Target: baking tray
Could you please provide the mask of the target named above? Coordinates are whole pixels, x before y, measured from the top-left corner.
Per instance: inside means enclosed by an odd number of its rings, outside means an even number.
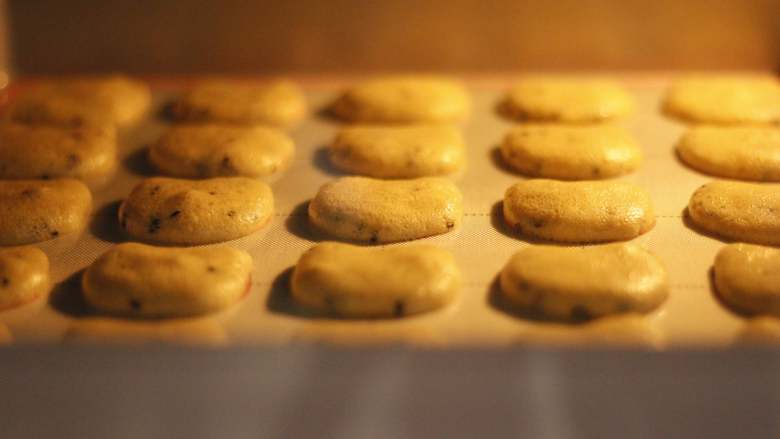
[[[300,312],[290,301],[288,293],[289,272],[301,254],[313,244],[326,238],[307,224],[306,205],[322,184],[341,175],[329,165],[325,149],[341,125],[321,110],[354,78],[298,78],[304,87],[312,114],[291,132],[296,145],[296,155],[289,169],[272,183],[276,208],[271,224],[255,234],[224,244],[247,250],[255,258],[251,292],[240,304],[221,314],[192,321],[204,335],[204,342],[218,340],[232,344],[286,345],[292,343],[319,342],[346,344],[404,344],[443,348],[470,346],[503,346],[519,344],[588,344],[592,337],[581,337],[587,327],[525,320],[505,310],[496,299],[496,276],[510,256],[529,242],[503,228],[500,205],[505,189],[522,178],[502,167],[496,147],[513,123],[498,116],[494,107],[511,81],[507,78],[476,78],[466,81],[473,100],[472,116],[462,126],[468,150],[468,169],[457,181],[464,196],[464,219],[462,227],[449,233],[412,242],[434,244],[452,251],[463,274],[463,288],[456,303],[440,312],[389,320],[345,320],[316,317]],[[682,215],[693,190],[713,179],[687,168],[677,161],[673,147],[686,126],[661,115],[659,105],[669,77],[625,74],[617,76],[636,98],[638,111],[623,122],[639,141],[644,152],[644,162],[638,172],[621,178],[646,188],[654,203],[657,221],[654,229],[634,240],[659,256],[669,272],[671,287],[669,300],[658,310],[631,323],[625,331],[642,333],[639,338],[657,349],[679,346],[730,346],[747,321],[723,307],[710,289],[709,270],[722,241],[698,233],[687,226]],[[7,324],[17,342],[57,342],[70,338],[96,316],[81,300],[79,288],[80,272],[113,244],[127,240],[117,228],[116,205],[140,179],[154,174],[145,161],[144,151],[169,125],[159,114],[161,107],[192,82],[193,78],[151,78],[155,109],[144,121],[120,134],[120,168],[111,183],[94,191],[94,213],[88,229],[79,237],[64,237],[38,245],[50,256],[54,287],[49,297],[15,310],[0,313],[0,321]],[[125,327],[165,325],[154,321],[137,321],[110,320],[108,337]],[[12,94],[36,82],[32,78],[12,85]],[[621,322],[608,330],[620,340]],[[592,340],[612,340],[610,334]]]

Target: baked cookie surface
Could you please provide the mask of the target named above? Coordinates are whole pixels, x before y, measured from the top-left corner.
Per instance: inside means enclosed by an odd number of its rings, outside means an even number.
[[[164,248],[135,243],[123,243],[114,247],[99,257],[84,273],[82,280],[82,290],[87,303],[96,309],[105,313],[141,317],[171,317],[196,315],[217,312],[235,303],[249,291],[252,266],[252,257],[243,251],[223,246],[203,248]]]
[[[431,311],[445,306],[452,301],[460,288],[461,275],[452,255],[443,249],[428,245],[420,245],[401,247],[370,248],[338,243],[326,242],[314,246],[301,256],[293,272],[291,284],[292,297],[303,306],[320,312],[355,318],[397,317]]]
[[[121,75],[108,75],[110,76],[78,77],[46,82],[22,95],[12,103],[9,112],[10,119],[19,122],[31,124],[46,124],[77,127],[87,125],[102,126],[108,124],[123,126],[139,120],[147,111],[151,102],[151,94],[147,84]]]
[[[459,122],[466,118],[470,109],[469,96],[464,86],[457,81],[442,77],[420,75],[378,77],[358,84],[350,88],[333,104],[331,111],[338,117],[346,121],[360,123],[436,123]]]
[[[149,150],[149,160],[164,175],[181,178],[205,178],[229,176],[238,176],[258,178],[271,176],[287,168],[294,154],[294,144],[287,135],[274,129],[260,126],[247,126],[205,124],[201,125],[181,125],[170,128]]]
[[[512,129],[505,137],[500,149],[503,160],[513,169],[527,176],[571,180],[583,180],[608,178],[630,173],[638,168],[642,160],[642,153],[636,141],[626,130],[618,126],[606,124],[586,125],[536,124],[524,124]]]
[[[668,281],[666,271],[657,257],[637,245],[629,243],[581,247],[529,246],[517,252],[508,262],[500,274],[501,291],[510,303],[523,310],[541,318],[561,320],[584,320],[616,314],[631,313],[647,313],[657,308],[668,297]]]
[[[512,119],[519,120],[554,121],[568,123],[585,123],[611,120],[625,116],[633,112],[635,104],[631,95],[618,84],[609,80],[597,79],[572,79],[552,76],[548,77],[525,77],[509,90],[499,109],[502,114]]]
[[[688,204],[687,213],[692,222],[705,231],[716,235],[734,240],[758,244],[775,245],[780,244],[780,184],[765,184],[728,181],[715,181],[702,186],[694,192]]]
[[[690,122],[722,124],[750,123],[759,124],[766,124],[780,121],[780,84],[775,78],[756,76],[700,76],[681,79],[671,85],[664,100],[663,108],[669,114]]]
[[[131,236],[140,240],[171,245],[192,245],[222,242],[241,237],[257,231],[268,223],[273,212],[274,201],[272,191],[268,185],[258,180],[242,177],[229,177],[200,180],[188,180],[159,177],[145,179],[136,186],[120,206],[119,215],[120,226]]]
[[[13,123],[0,124],[0,179],[13,179],[58,178],[67,177],[79,179],[90,184],[97,184],[105,181],[114,171],[117,165],[117,145],[115,129],[111,126],[99,127],[87,126],[76,128],[65,128],[53,126],[41,126]]]
[[[463,217],[462,195],[457,187],[449,180],[438,177],[429,177],[407,180],[380,180],[363,177],[343,177],[323,185],[309,204],[308,211],[310,222],[321,230],[337,238],[374,243],[383,243],[410,240],[445,233],[459,226]]]
[[[31,247],[0,248],[0,311],[20,306],[33,301],[47,293],[50,286],[49,263],[48,257],[39,248]]]
[[[21,245],[39,242],[78,232],[84,229],[88,223],[92,207],[92,197],[90,191],[82,182],[72,179],[58,179],[54,180],[0,180],[0,245],[5,246]]]
[[[465,146],[463,138],[459,131],[454,127],[443,125],[419,125],[386,127],[365,125],[349,127],[341,130],[330,147],[329,154],[331,162],[342,171],[377,178],[412,178],[428,176],[440,176],[456,173],[465,167]]]
[[[553,241],[584,243],[629,240],[650,230],[655,224],[652,202],[646,192],[633,184],[617,181],[596,181],[564,182],[542,179],[534,179],[520,182],[508,188],[505,194],[503,205],[504,220],[510,228],[525,236]]]
[[[772,182],[780,182],[780,128],[764,127],[733,127],[699,126],[691,129],[683,135],[677,146],[678,155],[689,166],[697,170],[714,176],[744,180]]]
[[[713,269],[715,286],[719,296],[723,302],[739,312],[755,315],[773,315],[780,318],[780,249],[743,243],[737,243],[724,246],[718,253],[715,260]]]
[[[170,107],[170,115],[174,120],[189,122],[209,122],[239,124],[261,124],[284,128],[292,126],[306,115],[306,103],[302,90],[294,83],[284,79],[262,84],[243,83],[224,80],[210,80],[197,85]]]

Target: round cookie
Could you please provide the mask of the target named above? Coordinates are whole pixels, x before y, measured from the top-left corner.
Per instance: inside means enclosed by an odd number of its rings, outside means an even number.
[[[702,186],[693,193],[688,205],[687,212],[691,221],[703,230],[713,234],[739,241],[769,245],[780,245],[780,184],[764,184],[727,181],[715,181]]]
[[[184,125],[174,126],[149,148],[149,160],[164,175],[182,178],[206,178],[228,176],[240,176],[256,178],[269,177],[287,168],[294,154],[294,145],[291,139],[283,133],[274,129],[260,126],[246,126],[205,124],[201,125]]]
[[[225,246],[193,248],[164,248],[135,243],[123,243],[111,248],[86,269],[82,278],[82,288],[85,300],[93,307],[102,312],[138,317],[173,317],[198,315],[220,311],[235,303],[249,291],[253,258],[248,253]]]
[[[194,245],[220,242],[238,238],[257,231],[267,224],[273,212],[273,195],[269,186],[259,180],[241,177],[230,177],[201,180],[188,180],[156,177],[146,179],[137,185],[121,205],[119,211],[120,226],[131,236],[140,240],[171,245]]]
[[[668,296],[668,281],[666,271],[658,259],[646,250],[632,243],[582,247],[529,246],[518,251],[509,261],[500,274],[501,291],[509,303],[531,314],[548,319],[577,321],[624,313],[648,313],[662,304]]]
[[[17,307],[31,302],[47,293],[50,286],[49,261],[45,253],[35,247],[0,248],[0,311]]]
[[[624,175],[637,169],[642,162],[642,153],[637,143],[625,129],[615,125],[601,125],[524,124],[512,129],[505,138],[501,146],[501,154],[505,163],[515,170],[527,176],[571,180],[601,179]]]
[[[686,132],[677,145],[677,152],[682,161],[696,170],[719,177],[757,181],[776,182],[780,181],[780,129],[769,127],[733,127],[697,126]]]
[[[92,197],[90,191],[82,182],[72,179],[59,179],[55,180],[0,180],[0,246],[13,246],[41,242],[81,231],[87,226],[92,206]]]
[[[211,80],[197,85],[168,108],[170,115],[174,120],[188,122],[208,122],[251,125],[261,124],[284,128],[290,127],[301,120],[306,115],[306,103],[303,93],[295,83],[285,80],[278,80],[261,84],[244,83],[222,80]]]
[[[429,176],[441,176],[456,173],[465,167],[465,147],[463,137],[455,127],[443,125],[411,125],[409,126],[351,126],[340,131],[329,150],[330,161],[338,168],[349,173],[377,178],[413,178]]]
[[[445,250],[429,245],[381,248],[360,247],[346,244],[328,242],[314,246],[301,256],[292,274],[291,287],[292,297],[303,306],[320,312],[355,318],[399,317],[431,311],[443,307],[452,301],[460,286],[461,276],[453,256]]]
[[[429,177],[407,180],[380,180],[363,177],[344,177],[323,185],[309,204],[308,213],[311,223],[321,230],[336,238],[374,243],[381,243],[411,240],[444,233],[454,229],[461,223],[463,214],[462,195],[456,186],[449,180],[437,177]]]
[[[116,170],[117,160],[116,130],[111,126],[98,127],[90,126],[75,128],[66,128],[54,126],[42,126],[13,123],[0,124],[0,179],[42,179],[67,177],[80,179],[89,184],[98,184],[103,182]]]
[[[356,85],[349,89],[333,104],[331,110],[338,118],[355,123],[388,123],[395,124],[418,123],[445,123],[462,121],[468,116],[470,104],[468,95],[464,86],[459,82],[441,77],[420,75],[410,76],[389,76],[372,79]]]
[[[716,76],[690,77],[678,80],[670,87],[664,100],[663,107],[666,113],[689,122],[723,124],[743,124],[747,123],[766,124],[780,121],[780,84],[775,78],[758,76]]]
[[[520,182],[507,189],[503,204],[504,220],[511,229],[528,237],[563,242],[590,243],[632,239],[650,230],[655,224],[652,202],[646,192],[637,186],[622,181],[594,181],[566,182],[542,179],[534,179]]]
[[[611,120],[625,116],[634,111],[634,99],[618,84],[609,80],[593,79],[575,79],[551,76],[525,77],[509,90],[499,109],[506,117],[517,120],[553,121],[568,123],[587,123]]]
[[[106,124],[127,125],[140,119],[147,111],[151,102],[151,92],[145,83],[119,75],[72,78],[46,82],[22,95],[12,103],[9,112],[10,119],[19,122],[31,124],[46,124],[77,127],[88,125],[102,126]]]
[[[742,243],[725,245],[718,253],[715,260],[713,269],[715,286],[722,301],[737,311],[754,315],[773,315],[780,318],[780,250],[774,248]]]

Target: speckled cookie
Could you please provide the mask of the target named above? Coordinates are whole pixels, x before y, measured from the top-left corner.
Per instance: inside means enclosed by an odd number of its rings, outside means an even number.
[[[531,314],[548,319],[577,321],[624,313],[647,313],[657,308],[668,297],[668,283],[666,271],[657,258],[646,250],[632,243],[622,243],[597,246],[581,247],[531,246],[522,249],[512,257],[502,271],[500,277],[501,291],[509,303]]]
[[[565,180],[583,180],[608,178],[630,173],[638,168],[642,160],[642,153],[636,141],[625,129],[615,125],[605,124],[583,125],[541,124],[524,124],[512,129],[505,138],[501,146],[501,154],[504,161],[508,166],[524,175]]]
[[[691,129],[683,136],[677,146],[678,155],[686,164],[695,169],[714,176],[745,180],[773,182],[780,181],[780,129],[769,127],[731,127],[699,126]]]
[[[759,244],[780,245],[780,184],[766,184],[725,181],[715,181],[704,185],[695,191],[688,204],[687,213],[692,222],[705,231],[734,240]]]
[[[148,344],[167,344],[214,347],[227,345],[229,340],[227,332],[215,319],[209,317],[201,318],[179,318],[167,320],[156,319],[147,321],[99,317],[77,318],[64,334],[64,342],[83,344],[141,345]]]
[[[597,242],[629,240],[650,230],[655,224],[652,202],[646,192],[633,184],[617,181],[560,182],[555,180],[533,179],[515,184],[506,191],[503,206],[504,219],[508,226],[519,233],[528,237],[564,242]]]
[[[269,125],[284,128],[290,127],[302,119],[306,113],[306,102],[302,92],[295,83],[285,80],[280,80],[259,84],[245,83],[222,80],[212,80],[198,84],[170,107],[170,115],[174,120],[190,122],[209,122],[252,125],[257,124]]]
[[[618,84],[609,80],[595,79],[575,79],[551,76],[543,77],[529,77],[521,80],[509,91],[499,108],[501,113],[510,118],[517,120],[553,121],[568,123],[585,123],[611,120],[628,115],[634,110],[634,99]]]
[[[12,103],[9,112],[10,119],[19,122],[33,124],[48,124],[75,127],[86,125],[102,126],[106,124],[127,125],[140,119],[148,110],[151,100],[150,90],[145,83],[119,75],[74,78],[45,82],[23,94]]]
[[[65,128],[53,126],[42,126],[12,123],[0,124],[0,179],[43,179],[69,177],[79,179],[89,184],[103,183],[116,170],[117,158],[116,130],[112,126],[96,127]]]
[[[58,179],[56,180],[0,180],[0,245],[5,246],[21,245],[44,241],[81,231],[87,226],[92,206],[92,199],[90,191],[82,182],[72,179]]]
[[[273,196],[270,187],[259,180],[242,177],[230,177],[201,180],[188,180],[156,177],[147,179],[138,184],[120,206],[119,213],[120,226],[131,236],[140,240],[171,245],[194,245],[220,242],[242,237],[258,230],[267,224],[273,212]]]
[[[45,253],[35,247],[28,246],[0,249],[0,310],[5,310],[17,307],[31,302],[47,293],[50,287],[49,261]]]
[[[291,161],[294,151],[294,144],[287,135],[274,129],[260,126],[246,126],[205,124],[201,125],[184,125],[174,126],[149,149],[149,160],[164,175],[182,178],[206,178],[228,176],[238,176],[258,178],[269,177],[285,169]]]
[[[428,176],[440,176],[452,174],[462,170],[465,165],[465,147],[463,137],[455,127],[443,125],[412,125],[391,127],[375,126],[352,126],[341,130],[330,147],[330,161],[343,172],[377,178],[412,178]]]
[[[685,78],[675,82],[669,89],[664,101],[664,110],[669,114],[690,122],[721,124],[750,123],[765,124],[780,121],[780,84],[775,78],[756,76],[703,76]]]
[[[380,180],[363,177],[344,177],[323,185],[309,205],[308,212],[311,223],[321,230],[336,238],[374,243],[392,242],[416,239],[448,232],[459,226],[463,217],[462,195],[457,187],[449,180],[437,177],[429,177],[407,180]]]
[[[334,114],[345,121],[363,123],[441,123],[462,121],[468,116],[470,105],[468,94],[464,86],[459,82],[441,77],[419,75],[421,76],[392,76],[375,78],[358,84],[347,90],[333,105],[331,109]]]
[[[453,256],[445,250],[429,245],[378,248],[364,247],[328,242],[314,246],[302,255],[293,272],[291,284],[292,297],[300,304],[315,311],[344,317],[368,318],[398,317],[426,312],[444,307],[453,300],[460,287],[461,276]]]
[[[224,309],[235,303],[249,291],[252,266],[252,258],[247,252],[224,246],[193,248],[164,248],[135,243],[124,243],[113,247],[88,267],[82,278],[82,289],[87,303],[101,312],[140,317],[171,317],[196,315],[216,312]]]
[[[714,280],[716,289],[722,301],[739,312],[757,315],[765,314],[780,317],[780,250],[774,248],[741,243],[727,245],[722,248],[717,255],[714,264]]]

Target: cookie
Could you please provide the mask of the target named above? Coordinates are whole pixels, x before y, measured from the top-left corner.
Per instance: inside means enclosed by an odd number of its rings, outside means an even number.
[[[364,123],[442,123],[462,121],[468,116],[470,104],[468,94],[464,86],[459,82],[442,77],[428,76],[389,76],[377,78],[360,83],[349,89],[331,106],[332,113],[341,119],[349,122]]]
[[[704,231],[734,240],[759,244],[780,245],[780,184],[766,184],[725,181],[715,181],[704,185],[695,191],[688,204],[687,213],[691,221]]]
[[[736,341],[738,344],[753,345],[776,345],[780,344],[780,318],[764,316],[753,318],[747,321],[738,335]]]
[[[114,124],[122,126],[138,121],[147,111],[151,102],[151,92],[145,83],[120,75],[73,78],[46,82],[22,95],[12,103],[9,112],[10,119],[19,122],[31,124],[46,124],[76,127],[87,125],[97,125]]]
[[[274,129],[260,126],[248,126],[206,124],[202,125],[184,125],[174,126],[153,145],[149,148],[149,159],[158,171],[165,175],[182,178],[206,178],[226,176],[261,177],[268,177],[285,169],[291,161],[294,151],[294,145],[291,139],[283,133]]]
[[[211,80],[197,85],[168,108],[170,115],[174,120],[188,122],[209,122],[250,125],[259,124],[288,128],[301,120],[306,114],[306,103],[302,91],[295,83],[285,80],[279,80],[262,84],[245,83],[220,80]]]
[[[380,180],[363,177],[344,177],[323,185],[309,205],[308,212],[311,223],[323,231],[336,238],[374,243],[382,243],[409,240],[445,233],[459,226],[463,217],[462,194],[450,180],[438,177],[429,177],[407,180]]]
[[[35,247],[17,247],[13,248],[0,249],[0,310],[5,310],[17,307],[31,302],[47,293],[50,286],[49,267],[49,261],[45,253]]]
[[[586,125],[536,124],[523,124],[511,130],[504,139],[500,149],[502,158],[506,164],[514,170],[527,176],[571,180],[603,179],[622,175],[632,172],[638,168],[642,160],[642,153],[636,141],[626,130],[618,126],[605,124]]]
[[[77,319],[67,330],[64,336],[64,341],[72,343],[85,344],[108,344],[131,345],[156,344],[171,344],[193,346],[222,346],[227,345],[229,338],[224,328],[217,322],[210,318],[195,318],[146,321],[95,317]]]
[[[504,298],[514,307],[544,319],[577,321],[625,313],[648,313],[662,304],[668,296],[668,281],[666,271],[658,259],[648,251],[632,243],[582,247],[528,246],[520,250],[510,259],[500,274],[500,287]]]
[[[666,113],[689,122],[721,124],[754,123],[759,124],[766,124],[780,121],[780,83],[772,77],[750,76],[703,76],[701,77],[690,77],[676,81],[668,90],[663,106]]]
[[[780,250],[774,248],[742,243],[737,243],[724,246],[718,253],[713,266],[715,287],[721,300],[726,304],[739,312],[755,315],[765,314],[780,317]]]
[[[499,108],[506,117],[517,120],[553,121],[567,123],[584,123],[611,120],[626,116],[634,111],[634,99],[618,84],[609,80],[593,79],[576,79],[552,77],[530,77],[523,79],[510,89]]]
[[[379,248],[363,247],[337,243],[327,242],[314,246],[302,255],[292,274],[291,289],[293,299],[305,307],[318,312],[342,317],[365,318],[399,317],[426,312],[444,307],[453,300],[460,287],[461,276],[453,256],[445,250],[429,245]]]
[[[139,317],[170,317],[200,315],[220,311],[239,301],[249,291],[252,266],[252,258],[247,252],[224,246],[193,248],[156,247],[137,243],[124,243],[115,246],[101,256],[87,268],[82,277],[82,290],[86,302],[95,309],[105,313]]]
[[[339,169],[348,173],[377,178],[414,178],[428,176],[441,176],[455,173],[463,169],[465,162],[465,149],[463,137],[456,128],[444,125],[412,125],[391,127],[373,126],[352,126],[342,130],[331,145],[329,151],[330,161]]]
[[[732,127],[700,126],[687,131],[677,145],[677,152],[682,161],[694,169],[714,176],[744,180],[772,182],[780,181],[780,129],[768,127]]]
[[[272,191],[268,185],[258,180],[242,177],[227,177],[202,180],[189,180],[160,177],[147,178],[137,185],[122,203],[119,210],[120,227],[129,235],[139,240],[170,245],[195,245],[222,242],[248,235],[260,229],[268,223],[273,212],[274,201]]]
[[[510,228],[527,237],[563,242],[590,243],[612,241],[629,240],[650,230],[656,224],[651,200],[646,192],[633,184],[617,181],[560,182],[555,180],[534,179],[520,182],[512,186],[506,191],[503,206],[504,219]]]
[[[0,180],[0,246],[13,246],[45,241],[81,231],[87,226],[92,206],[92,199],[90,191],[82,182],[72,179],[59,179],[55,180]]]
[[[117,143],[115,130],[112,126],[69,128],[8,123],[0,125],[0,179],[42,179],[67,177],[79,179],[89,184],[104,183],[117,167]]]

